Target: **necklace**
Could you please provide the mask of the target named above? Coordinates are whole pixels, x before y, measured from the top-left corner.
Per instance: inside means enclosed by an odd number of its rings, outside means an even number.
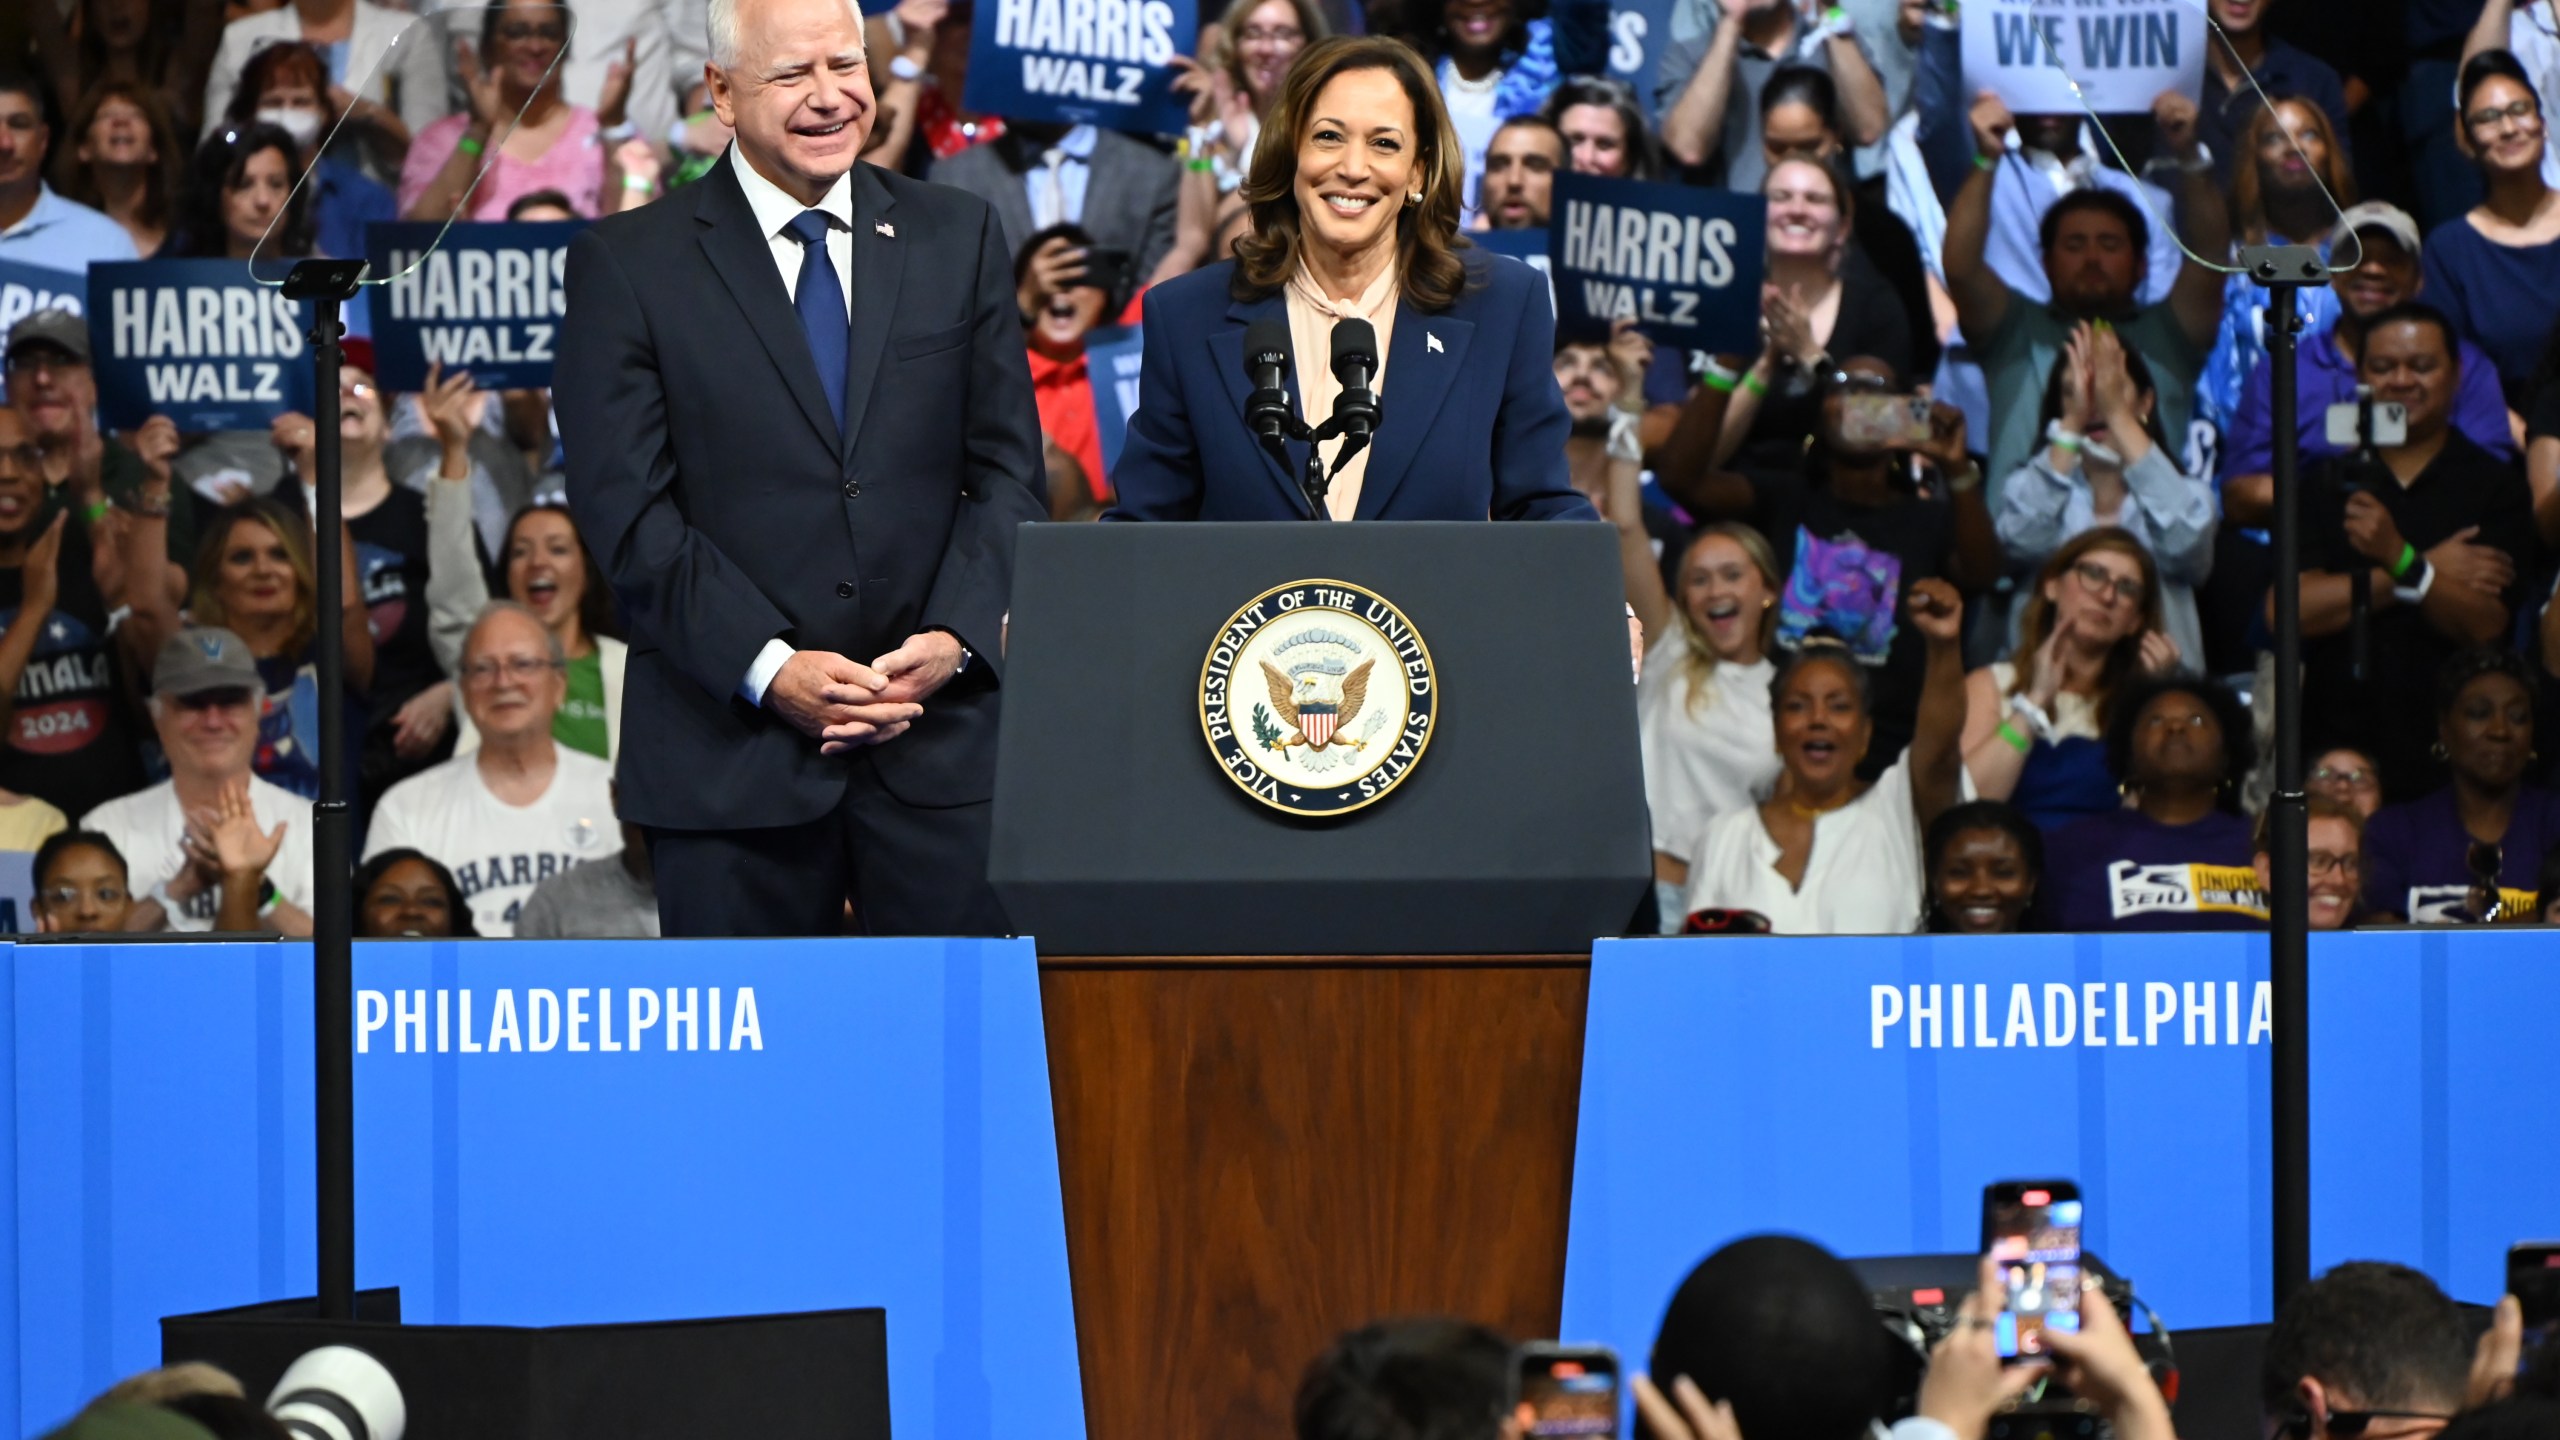
[[[1490,93],[1496,89],[1502,79],[1502,72],[1498,69],[1490,71],[1481,79],[1468,79],[1460,73],[1452,62],[1446,68],[1444,85],[1461,93],[1479,95]]]
[[[1789,796],[1785,802],[1792,813],[1802,819],[1818,821],[1821,816],[1842,809],[1856,797],[1845,797],[1829,805],[1811,806]]]

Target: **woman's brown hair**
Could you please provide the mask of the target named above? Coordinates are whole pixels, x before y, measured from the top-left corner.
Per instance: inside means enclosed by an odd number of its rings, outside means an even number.
[[[2280,124],[2275,108],[2262,106],[2254,112],[2233,158],[2231,211],[2234,224],[2246,244],[2268,243],[2264,177],[2259,159],[2260,147],[2269,132]],[[2274,106],[2291,106],[2322,140],[2324,157],[2317,176],[2340,208],[2355,204],[2357,195],[2353,171],[2325,111],[2318,104],[2294,97],[2276,99]]]
[[[2055,606],[2045,595],[2046,584],[2059,580],[2067,585],[2079,583],[2070,573],[2084,556],[2101,548],[2135,560],[2144,586],[2141,626],[2118,641],[2109,651],[2094,699],[2097,725],[2103,729],[2110,722],[2112,702],[2125,683],[2139,671],[2142,635],[2163,628],[2160,577],[2153,555],[2128,531],[2111,525],[2085,530],[2064,543],[2043,565],[2026,593],[2018,645],[2012,653],[2013,676],[2007,694],[2022,694],[2033,681],[2036,658],[2051,630]]]
[[[55,186],[65,197],[95,209],[105,209],[105,200],[91,168],[76,156],[101,110],[111,100],[131,104],[143,113],[157,159],[147,174],[139,220],[148,225],[166,228],[172,221],[177,176],[190,148],[179,135],[167,103],[154,90],[124,80],[104,80],[91,87],[75,107],[63,138],[56,141]]]
[[[1454,302],[1467,281],[1459,253],[1464,161],[1434,78],[1420,56],[1402,41],[1382,36],[1338,36],[1312,44],[1295,59],[1269,120],[1263,125],[1241,193],[1252,214],[1252,233],[1235,241],[1236,268],[1230,289],[1237,300],[1260,300],[1282,289],[1299,268],[1303,239],[1294,188],[1300,146],[1322,91],[1338,74],[1380,68],[1394,74],[1415,112],[1419,204],[1401,204],[1396,218],[1398,275],[1403,295],[1425,311],[1441,311]]]
[[[298,660],[307,655],[318,626],[317,581],[309,526],[302,518],[273,499],[261,496],[218,512],[199,542],[193,568],[189,612],[191,624],[230,628],[230,620],[220,598],[221,564],[237,527],[245,523],[262,526],[280,539],[296,581],[291,631],[283,654]]]

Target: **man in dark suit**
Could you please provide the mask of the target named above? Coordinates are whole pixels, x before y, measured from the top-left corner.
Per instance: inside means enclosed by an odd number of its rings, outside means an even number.
[[[713,172],[666,200],[604,221],[573,242],[556,393],[573,512],[633,620],[618,777],[623,814],[647,831],[667,935],[838,933],[847,898],[869,933],[1000,934],[1005,921],[985,878],[1003,629],[1015,525],[1043,515],[1037,425],[1003,236],[987,204],[856,162],[875,114],[858,14],[849,0],[711,0],[709,82],[715,108],[737,141]]]
[[[1092,234],[1097,248],[1127,251],[1132,257],[1135,281],[1148,281],[1175,241],[1181,171],[1171,156],[1127,135],[1095,127],[1011,122],[1005,135],[937,161],[929,173],[935,183],[951,185],[984,199],[997,211],[1009,251],[1017,252],[1031,234],[1055,224],[1075,222]],[[1124,304],[1129,296],[1116,293],[1113,304]]]

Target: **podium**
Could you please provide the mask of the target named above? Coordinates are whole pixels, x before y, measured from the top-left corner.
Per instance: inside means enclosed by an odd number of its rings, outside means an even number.
[[[1616,535],[1599,524],[1312,524],[1024,527],[1018,542],[990,873],[1019,930],[1037,939],[1089,1434],[1286,1436],[1297,1373],[1339,1331],[1386,1315],[1442,1313],[1483,1320],[1522,1338],[1553,1334],[1558,1321],[1591,940],[1623,931],[1652,877]],[[1371,707],[1426,715],[1428,742],[1377,799],[1321,817],[1292,812],[1407,732],[1380,729],[1343,769],[1312,774],[1291,760],[1329,726],[1381,726]],[[1340,593],[1389,622],[1378,634],[1329,621],[1310,643],[1302,610]],[[1285,654],[1234,631],[1258,598],[1281,594],[1255,623],[1296,624]],[[1247,785],[1287,769],[1303,783],[1261,800]],[[1429,681],[1429,695],[1387,698],[1387,675]],[[1308,706],[1281,705],[1290,678],[1307,683]],[[1372,659],[1364,705],[1349,682]]]

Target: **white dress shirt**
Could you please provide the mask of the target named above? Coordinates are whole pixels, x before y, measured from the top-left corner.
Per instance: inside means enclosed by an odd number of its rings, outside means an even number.
[[[826,243],[850,316],[852,249],[851,171],[840,177],[814,206],[805,205],[756,171],[732,142],[728,158],[749,207],[764,234],[788,295],[796,302],[796,288],[804,257],[804,247],[788,228],[805,209],[822,209],[831,219]],[[752,704],[761,706],[762,696],[795,649],[779,636],[767,641],[743,678],[738,693]]]

